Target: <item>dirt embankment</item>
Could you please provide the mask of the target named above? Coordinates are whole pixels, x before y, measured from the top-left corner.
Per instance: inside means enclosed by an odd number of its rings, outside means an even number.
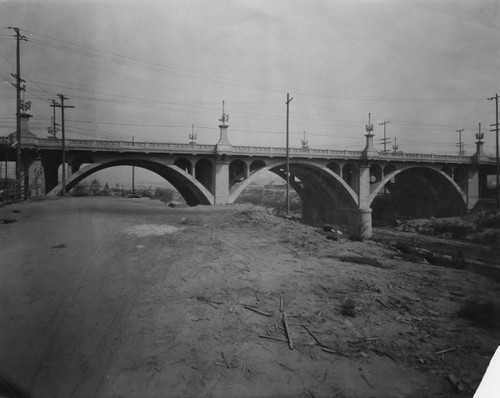
[[[276,217],[261,208],[247,205],[182,208],[170,208],[157,201],[114,198],[78,198],[1,207],[0,218],[16,221],[0,225],[0,294],[0,378],[19,384],[34,398],[51,397],[298,397],[471,397],[498,343],[500,332],[495,327],[458,316],[468,299],[490,299],[500,292],[499,284],[477,273],[404,260],[398,251],[379,241],[328,240],[316,229]]]

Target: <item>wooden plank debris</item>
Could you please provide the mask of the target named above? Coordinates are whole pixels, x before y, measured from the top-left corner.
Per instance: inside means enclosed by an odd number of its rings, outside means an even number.
[[[288,325],[286,312],[284,310],[283,312],[283,316],[282,316],[284,328],[285,328],[286,335],[288,340],[288,344],[290,349],[293,350],[293,343]]]
[[[448,378],[455,389],[459,392],[463,392],[464,390],[464,386],[457,378],[454,374],[450,374],[449,373]]]
[[[381,300],[378,298],[375,299],[385,307],[389,309],[391,309],[390,307]]]
[[[283,312],[284,310],[284,300],[282,296],[280,296],[280,312]]]
[[[375,389],[375,388],[369,381],[363,373],[361,373],[361,376],[369,386],[373,389]]]
[[[216,305],[221,305],[224,303],[218,301],[214,301],[202,296],[197,296],[196,299],[200,301],[204,302],[209,305],[216,309],[220,309]]]
[[[367,342],[371,342],[376,341],[381,339],[378,337],[374,337],[372,338],[364,338],[356,340],[349,341],[349,343],[356,344],[364,343]]]
[[[230,365],[225,356],[223,352],[221,352],[221,355],[223,359],[225,364],[226,364],[227,368],[231,367],[230,366]]]
[[[324,346],[322,342],[307,328],[307,326],[303,324],[303,327],[315,341],[317,344],[323,347]]]
[[[257,336],[261,338],[268,339],[283,342],[288,343],[288,340],[276,337],[264,335],[259,335]]]
[[[276,361],[274,361],[274,362],[282,367],[287,370],[293,372],[295,372],[295,370],[280,362]]]
[[[337,353],[329,347],[323,343],[308,329],[306,325],[303,324],[304,329],[308,332],[318,345],[322,347],[324,350],[324,352],[326,348],[326,352],[335,353]]]
[[[453,348],[449,348],[447,349],[441,350],[435,353],[435,355],[438,355],[454,351],[456,350],[456,347],[451,347]]]
[[[254,312],[267,317],[271,317],[273,315],[271,314],[270,314],[248,305],[244,305],[242,306],[246,309]]]

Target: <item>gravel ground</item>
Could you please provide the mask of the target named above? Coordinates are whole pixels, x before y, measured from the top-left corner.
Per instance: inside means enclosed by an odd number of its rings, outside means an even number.
[[[0,241],[0,379],[19,390],[18,396],[47,397],[422,397],[471,397],[500,341],[500,330],[469,323],[456,315],[467,297],[498,297],[499,284],[474,272],[405,261],[397,252],[380,241],[329,240],[316,229],[273,216],[264,209],[250,205],[179,207],[173,209],[156,200],[115,198],[68,198],[10,205],[0,209]]]

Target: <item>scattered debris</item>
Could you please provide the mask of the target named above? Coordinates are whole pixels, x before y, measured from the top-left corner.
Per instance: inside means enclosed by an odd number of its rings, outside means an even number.
[[[53,249],[59,249],[66,248],[66,245],[63,243],[60,244],[52,246]]]
[[[315,341],[317,344],[323,348],[329,350],[326,352],[333,352],[331,353],[335,352],[329,348],[331,347],[329,347],[324,344],[308,329],[306,325],[302,325],[303,327],[310,335]]]
[[[463,392],[464,390],[464,386],[457,378],[454,374],[450,374],[449,373],[448,378],[454,388],[457,392]]]
[[[215,305],[221,305],[224,303],[220,302],[211,300],[202,296],[197,296],[196,299],[200,301],[204,302],[209,305],[216,309],[218,309],[220,308]]]
[[[295,370],[280,362],[276,361],[273,361],[285,369],[292,372],[295,372]]]
[[[451,347],[453,348],[449,348],[447,349],[441,350],[435,353],[435,355],[439,355],[454,351],[456,350],[456,347]]]
[[[244,305],[242,306],[246,309],[254,312],[267,317],[271,317],[273,315],[268,313],[267,313],[258,309],[253,306],[248,305]]]
[[[289,348],[292,350],[293,350],[293,343],[290,332],[287,320],[287,316],[285,311],[283,311],[282,319],[288,341]]]
[[[389,309],[391,309],[390,307],[381,300],[378,298],[376,298],[377,301],[385,307]]]
[[[264,335],[259,335],[257,336],[261,338],[268,339],[283,342],[288,343],[288,340],[276,337]]]
[[[375,389],[375,388],[369,381],[363,373],[361,373],[361,376],[366,383],[373,389]]]
[[[372,342],[380,340],[380,338],[378,337],[375,337],[371,338],[366,338],[350,341],[349,342],[349,343],[354,344],[359,344],[368,342]]]

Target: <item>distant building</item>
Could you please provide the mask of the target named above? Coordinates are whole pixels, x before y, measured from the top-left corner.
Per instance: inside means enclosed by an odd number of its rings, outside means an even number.
[[[100,191],[100,182],[96,179],[95,179],[90,183],[89,190],[89,194],[92,195],[97,195]]]

